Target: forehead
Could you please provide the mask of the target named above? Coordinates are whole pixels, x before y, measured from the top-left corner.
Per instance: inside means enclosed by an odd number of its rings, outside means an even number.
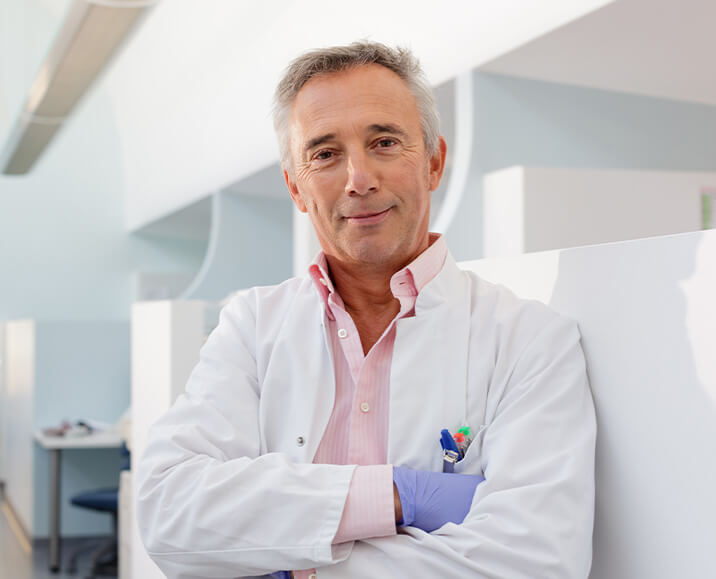
[[[293,136],[300,140],[324,132],[339,133],[348,127],[359,128],[373,124],[390,123],[400,124],[407,130],[420,128],[420,121],[416,101],[406,82],[391,70],[377,64],[370,64],[343,71],[314,77],[305,84],[298,93],[291,108],[291,124]]]

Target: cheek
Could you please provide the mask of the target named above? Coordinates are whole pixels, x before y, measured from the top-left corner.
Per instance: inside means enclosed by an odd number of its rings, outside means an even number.
[[[334,204],[330,198],[325,194],[326,188],[321,186],[315,179],[311,179],[308,183],[304,183],[301,190],[302,194],[301,196],[309,214],[324,219],[330,215]]]

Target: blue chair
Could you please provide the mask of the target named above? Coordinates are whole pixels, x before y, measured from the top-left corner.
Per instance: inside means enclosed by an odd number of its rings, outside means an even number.
[[[80,507],[102,512],[107,512],[112,515],[113,529],[113,534],[111,538],[101,544],[92,552],[91,567],[86,579],[92,579],[98,575],[117,576],[117,570],[118,549],[117,536],[118,488],[110,488],[80,493],[71,498],[71,504]],[[91,544],[77,549],[72,555],[67,569],[68,573],[74,573],[77,569],[78,556],[91,548],[96,544]]]
[[[113,534],[110,539],[102,543],[92,552],[91,567],[86,579],[94,579],[97,575],[108,576],[118,576],[118,487],[101,489],[80,493],[72,497],[70,501],[72,505],[97,511],[110,513],[112,517],[113,529]],[[94,547],[96,542],[87,546],[83,546],[72,553],[67,570],[68,573],[75,573],[77,569],[77,560],[79,555]],[[120,470],[128,470],[130,466],[130,453],[123,443],[120,451],[125,460]]]

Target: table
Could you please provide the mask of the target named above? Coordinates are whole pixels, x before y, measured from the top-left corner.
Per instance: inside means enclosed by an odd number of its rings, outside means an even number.
[[[55,573],[60,571],[60,492],[61,482],[60,478],[61,456],[61,450],[80,449],[111,448],[119,448],[123,440],[118,431],[98,431],[88,435],[79,437],[66,437],[46,436],[40,431],[35,432],[34,439],[41,447],[49,451],[51,459],[50,494],[50,518],[49,567],[51,572]]]

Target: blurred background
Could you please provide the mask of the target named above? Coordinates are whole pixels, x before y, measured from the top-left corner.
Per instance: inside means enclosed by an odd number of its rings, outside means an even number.
[[[115,527],[113,515],[131,503],[131,470],[124,469],[122,488],[116,483],[127,460],[121,443],[138,453],[147,427],[179,392],[224,299],[234,291],[301,275],[319,247],[304,216],[295,214],[282,179],[270,114],[273,89],[289,61],[307,49],[366,39],[412,48],[434,86],[448,148],[447,171],[433,199],[432,228],[443,233],[456,260],[471,260],[716,228],[716,71],[713,44],[716,4],[708,0],[546,0],[364,1],[358,4],[281,0],[251,2],[232,0],[0,0],[0,478],[4,492],[0,560],[12,562],[12,577],[35,577],[67,567],[69,552],[90,536],[119,537],[120,574],[145,579],[158,571],[139,553],[129,513]],[[106,512],[69,504],[78,494],[101,487],[118,487]],[[48,427],[60,428],[62,437],[44,431]]]

